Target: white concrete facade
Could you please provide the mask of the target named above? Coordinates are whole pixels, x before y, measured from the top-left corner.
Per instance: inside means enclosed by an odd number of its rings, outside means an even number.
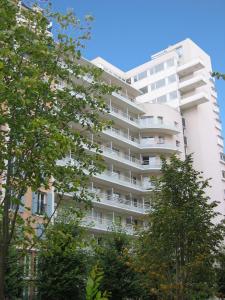
[[[92,179],[90,185],[90,190],[99,197],[100,201],[94,201],[94,206],[84,221],[92,226],[93,231],[100,232],[110,230],[114,224],[119,224],[129,233],[134,233],[135,226],[144,226],[144,216],[150,204],[150,196],[153,186],[149,180],[152,175],[160,176],[160,155],[167,157],[175,153],[184,159],[186,154],[193,153],[195,169],[203,172],[204,178],[211,178],[211,188],[207,191],[209,198],[219,202],[218,210],[223,214],[225,213],[225,157],[223,150],[223,142],[217,97],[211,72],[212,71],[210,57],[189,38],[152,56],[150,61],[139,66],[126,73],[99,57],[90,62],[104,69],[103,77],[106,82],[120,86],[121,90],[112,94],[106,101],[110,109],[109,118],[115,122],[112,128],[104,131],[99,138],[90,137],[101,145],[103,155],[108,169]]]

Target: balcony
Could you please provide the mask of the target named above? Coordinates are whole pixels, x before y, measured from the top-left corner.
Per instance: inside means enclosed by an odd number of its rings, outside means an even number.
[[[118,141],[129,145],[130,148],[133,147],[140,150],[149,150],[158,151],[162,153],[164,152],[168,153],[181,152],[180,149],[173,144],[166,143],[160,142],[151,142],[146,139],[141,139],[134,137],[123,131],[115,128],[110,128],[105,130],[104,129],[103,133],[110,136],[110,137],[114,138]]]
[[[207,84],[207,81],[203,75],[195,75],[197,76],[188,77],[187,79],[185,78],[181,79],[179,85],[179,89],[181,93],[186,93],[190,91],[200,87]]]
[[[130,98],[129,96],[125,94],[120,91],[116,92],[113,92],[112,95],[113,96],[117,99],[121,100],[122,101],[128,105],[129,105],[129,108],[136,112],[140,113],[144,113],[144,112],[140,106],[136,103],[134,98]]]
[[[115,161],[118,161],[136,169],[144,171],[145,170],[151,171],[160,170],[161,168],[161,163],[159,160],[151,161],[143,161],[125,153],[116,151],[110,148],[105,146],[101,146],[102,154],[103,156],[111,159]]]
[[[117,172],[105,171],[100,174],[95,175],[94,177],[97,179],[101,180],[106,181],[112,184],[118,185],[122,187],[126,187],[128,189],[132,191],[133,190],[141,192],[146,192],[153,189],[155,187],[154,186],[151,182],[147,181],[142,181],[137,179],[133,177],[129,177],[125,175],[116,173]]]
[[[105,130],[102,132],[112,137],[113,137],[122,142],[128,144],[132,146],[132,145],[137,148],[139,147],[139,139],[128,134],[121,130],[119,130],[115,128],[110,128]]]
[[[131,225],[125,224],[118,224],[114,222],[113,221],[112,219],[100,218],[98,218],[90,216],[86,216],[82,221],[82,225],[86,227],[89,227],[97,231],[113,231],[116,227],[120,228],[126,232],[128,234],[133,235],[135,232],[134,226],[130,224]]]
[[[110,114],[117,119],[117,123],[122,121],[132,126],[136,129],[144,131],[154,130],[154,132],[164,133],[171,134],[175,134],[179,133],[179,130],[175,124],[163,121],[150,120],[144,119],[140,119],[133,117],[127,113],[115,107],[112,106],[108,109],[110,109]]]
[[[89,191],[95,195],[95,196],[92,201],[97,205],[95,206],[108,206],[113,207],[114,211],[119,211],[124,210],[130,212],[132,212],[138,214],[142,214],[146,213],[146,210],[150,207],[145,205],[147,204],[131,201],[133,200],[129,200],[124,197],[119,197],[116,195],[109,195],[103,192],[99,192],[95,193],[94,189]]]
[[[197,58],[193,60],[180,65],[177,70],[178,75],[181,76],[185,76],[192,73],[197,71],[205,67],[201,59],[199,58]],[[182,61],[181,62],[182,64]]]
[[[205,92],[199,92],[195,94],[186,95],[182,97],[181,96],[180,103],[180,108],[183,110],[191,108],[196,106],[210,101],[209,98]]]
[[[139,128],[143,130],[141,131],[150,130],[150,129],[155,131],[154,132],[160,133],[175,134],[179,133],[180,132],[176,125],[175,124],[167,122],[162,121],[162,122],[153,120],[155,121],[140,119],[139,122]]]
[[[153,152],[156,151],[160,153],[172,153],[181,152],[181,151],[178,146],[174,145],[176,144],[161,142],[153,143],[149,141],[147,140],[149,139],[142,139],[140,142],[140,148],[143,150],[148,150],[148,151],[152,150]]]

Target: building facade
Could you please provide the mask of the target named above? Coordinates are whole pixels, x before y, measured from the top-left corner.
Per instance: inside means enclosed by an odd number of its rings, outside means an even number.
[[[187,39],[152,56],[150,61],[139,66],[126,73],[99,57],[90,62],[104,70],[103,77],[107,83],[122,87],[119,92],[114,92],[106,101],[110,110],[109,117],[113,122],[113,127],[104,131],[99,137],[89,137],[100,145],[107,168],[105,172],[92,178],[90,185],[90,189],[97,198],[93,202],[93,207],[84,220],[85,224],[91,224],[93,232],[105,232],[115,225],[120,226],[131,235],[135,232],[135,228],[144,226],[144,216],[150,207],[151,191],[154,187],[150,180],[151,176],[160,176],[161,155],[167,158],[176,153],[180,158],[184,159],[186,154],[193,153],[194,165],[195,169],[203,172],[203,178],[211,178],[211,187],[206,192],[212,201],[218,201],[218,212],[225,214],[225,156],[223,150],[223,143],[221,123],[219,115],[219,107],[217,103],[217,95],[211,74],[212,70],[210,57],[191,40]]]
[[[95,136],[89,136],[90,140],[100,145],[107,169],[102,173],[91,178],[89,188],[94,195],[93,207],[87,214],[83,221],[96,235],[104,233],[116,227],[120,227],[129,234],[134,234],[137,227],[143,227],[145,223],[144,218],[151,205],[151,192],[154,187],[150,176],[160,176],[161,163],[160,156],[168,158],[174,153],[184,160],[186,154],[193,153],[194,165],[195,169],[203,172],[203,178],[211,178],[211,187],[206,192],[212,201],[217,200],[219,204],[217,210],[225,215],[225,159],[217,99],[217,95],[211,74],[212,70],[210,57],[189,38],[152,56],[150,61],[139,66],[126,73],[99,57],[91,61],[82,60],[85,63],[92,64],[103,69],[103,81],[118,86],[122,88],[105,99],[110,111],[106,117],[113,121],[112,127]],[[58,200],[57,194],[52,191],[44,191],[37,194],[29,192],[25,197],[26,204],[31,207],[31,213],[40,215],[45,214],[51,215]],[[67,195],[64,203],[70,203],[71,197]]]

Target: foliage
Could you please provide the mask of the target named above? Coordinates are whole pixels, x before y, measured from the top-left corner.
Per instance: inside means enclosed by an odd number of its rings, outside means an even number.
[[[20,258],[20,254],[16,248],[14,247],[10,247],[8,259],[9,259],[7,266],[6,276],[5,285],[6,297],[9,299],[16,299],[21,297],[23,288],[25,284],[23,276],[23,266],[22,259],[18,259]]]
[[[97,259],[99,262],[99,266],[103,269],[104,275],[101,285],[102,290],[105,290],[109,292],[112,300],[118,300],[130,298],[135,299],[140,299],[143,295],[143,291],[140,284],[140,275],[133,267],[133,257],[134,253],[132,247],[132,242],[131,238],[122,232],[113,232],[106,235],[108,236],[104,236],[102,244],[99,247],[97,251]]]
[[[4,299],[4,278],[7,265],[7,258],[10,244],[18,242],[18,246],[26,248],[31,243],[34,234],[32,217],[26,219],[25,224],[18,211],[21,206],[28,212],[27,208],[22,201],[22,197],[26,192],[29,186],[35,192],[41,187],[46,189],[53,188],[62,194],[68,192],[76,195],[79,189],[79,200],[86,200],[86,194],[83,190],[87,181],[87,177],[103,169],[102,160],[98,152],[86,152],[86,148],[98,151],[98,146],[92,144],[89,139],[90,132],[94,134],[102,130],[107,124],[98,113],[108,112],[103,98],[115,89],[103,83],[101,79],[101,70],[84,63],[81,57],[83,42],[90,37],[90,28],[89,21],[83,26],[78,18],[70,11],[66,16],[51,11],[51,9],[41,10],[36,7],[29,9],[20,5],[20,1],[0,0],[0,178],[2,186],[0,213],[0,298]],[[70,151],[75,159],[66,165],[55,163],[67,156]],[[58,31],[56,38],[57,44],[49,31],[50,25],[49,20],[53,21]],[[18,232],[23,233],[23,238],[18,240]],[[72,36],[67,35],[69,27]],[[92,79],[87,81],[87,77]]]
[[[225,248],[222,248],[218,256],[217,263],[217,297],[220,299],[224,299],[225,297]]]
[[[86,283],[87,279],[92,263],[91,253],[85,240],[85,231],[79,226],[79,222],[75,220],[74,222],[70,222],[66,224],[61,222],[57,222],[46,229],[46,236],[42,241],[40,247],[40,252],[38,256],[38,267],[37,286],[40,299],[56,300],[67,299],[74,299],[79,300],[84,299]]]
[[[225,80],[225,74],[223,74],[219,72],[212,72],[212,76],[218,78],[216,79],[221,79]]]
[[[106,291],[102,293],[99,289],[101,282],[103,278],[104,274],[98,267],[96,264],[91,271],[87,281],[86,290],[86,300],[108,300],[108,295]]]
[[[156,182],[156,187],[152,203],[152,208],[148,216],[149,224],[148,229],[141,234],[139,241],[138,260],[139,258],[139,268],[145,275],[145,285],[148,290],[150,295],[155,295],[157,299],[206,299],[214,293],[216,280],[214,265],[217,252],[223,239],[224,228],[224,224],[219,222],[215,224],[215,219],[220,216],[216,212],[216,203],[211,201],[205,194],[205,189],[210,187],[208,180],[204,180],[200,172],[194,170],[192,166],[192,157],[188,155],[184,161],[183,161],[173,155],[169,163],[163,158],[162,167],[162,176]]]

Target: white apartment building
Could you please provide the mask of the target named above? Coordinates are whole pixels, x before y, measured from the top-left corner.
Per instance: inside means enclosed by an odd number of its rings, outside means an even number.
[[[84,219],[85,224],[89,224],[93,232],[99,233],[108,231],[115,225],[119,225],[130,234],[134,233],[136,226],[144,226],[144,217],[150,206],[151,191],[154,187],[150,180],[150,176],[160,176],[160,155],[167,157],[174,153],[184,159],[186,154],[193,153],[195,169],[203,172],[204,178],[211,178],[211,187],[207,192],[210,199],[219,201],[218,209],[223,215],[225,211],[225,156],[223,152],[223,141],[217,101],[217,95],[214,84],[214,80],[211,76],[212,71],[210,57],[191,40],[187,39],[152,56],[151,60],[127,72],[121,70],[99,57],[90,62],[104,70],[103,77],[106,82],[122,87],[119,92],[115,92],[109,97],[105,99],[110,109],[109,117],[114,123],[112,127],[102,132],[99,137],[89,137],[100,144],[107,168],[105,172],[92,178],[89,189],[96,195],[92,209]]]

